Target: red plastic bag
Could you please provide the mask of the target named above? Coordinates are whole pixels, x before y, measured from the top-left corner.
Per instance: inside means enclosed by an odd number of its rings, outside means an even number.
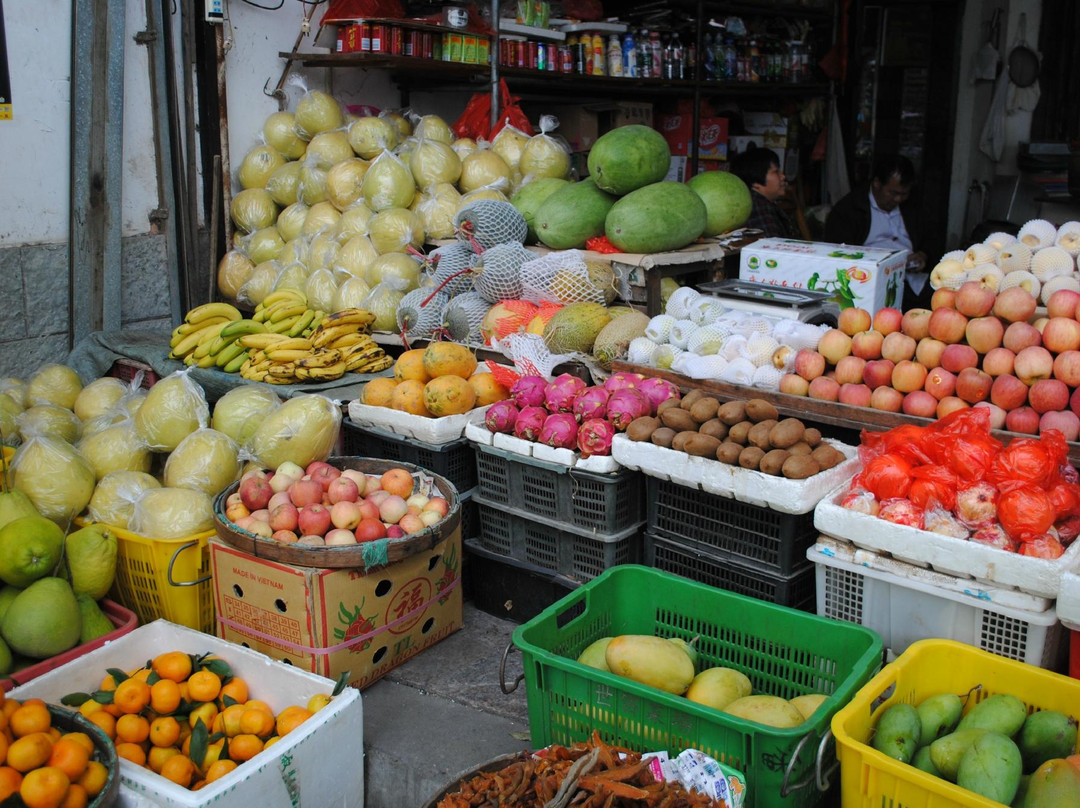
[[[492,140],[497,133],[508,123],[531,137],[534,131],[527,117],[518,105],[519,97],[511,96],[504,79],[499,79],[499,118],[493,129],[491,125],[491,92],[475,93],[468,102],[464,111],[451,127],[457,137],[464,138]]]
[[[615,247],[606,236],[598,236],[587,239],[585,245],[586,249],[591,251],[608,254],[622,252],[619,248]]]
[[[1059,482],[1048,491],[1056,512],[1056,520],[1062,520],[1072,516],[1080,515],[1080,487],[1073,483]]]
[[[1029,484],[1021,484],[1001,493],[997,505],[997,515],[999,522],[1012,538],[1021,541],[1028,541],[1039,535],[1047,532],[1055,520],[1055,509],[1049,493],[1037,486]]]
[[[1068,455],[1068,448],[1062,433],[1057,430],[1049,430],[1037,438],[1024,438],[1013,440],[997,456],[988,477],[1002,490],[1029,483],[1048,489],[1055,485],[1060,476],[1060,470]]]
[[[949,469],[941,466],[931,465],[925,465],[914,468],[911,473],[913,478],[908,495],[909,499],[919,507],[924,509],[928,508],[931,501],[935,501],[948,511],[952,510],[955,504],[958,481],[957,475]]]
[[[950,468],[962,482],[974,482],[985,478],[1002,446],[1001,442],[990,434],[989,419],[989,410],[982,408],[966,408],[952,413],[929,428],[933,434],[924,444],[936,464]]]
[[[876,456],[890,454],[901,456],[914,466],[931,462],[927,453],[923,448],[923,442],[927,433],[927,428],[911,424],[906,424],[884,432],[869,432],[864,430],[861,434],[859,453],[864,465]]]
[[[1053,560],[1061,557],[1066,550],[1058,539],[1049,534],[1042,534],[1029,541],[1023,542],[1019,549],[1019,555]]]
[[[895,454],[884,454],[873,458],[866,464],[863,470],[854,480],[852,487],[860,486],[871,492],[880,503],[889,499],[906,498],[912,483],[912,466],[906,459]]]
[[[325,24],[331,22],[350,22],[358,19],[371,17],[392,18],[403,18],[406,13],[400,0],[330,0],[326,11],[319,24]]]

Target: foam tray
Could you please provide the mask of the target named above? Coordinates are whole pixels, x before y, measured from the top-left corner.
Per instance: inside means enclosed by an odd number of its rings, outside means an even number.
[[[603,474],[616,472],[622,467],[613,456],[599,456],[583,457],[581,453],[567,449],[555,448],[500,433],[493,433],[485,427],[482,417],[466,425],[464,434],[469,440],[481,445],[492,446],[524,456],[531,457],[585,471]]]
[[[651,476],[710,493],[769,508],[788,514],[801,514],[811,512],[822,498],[840,484],[853,477],[860,465],[856,448],[831,440],[826,441],[843,453],[848,459],[834,467],[804,480],[792,480],[724,463],[714,459],[694,456],[647,442],[636,442],[621,434],[615,437],[612,446],[612,456],[620,464]]]
[[[434,444],[444,443],[463,437],[466,425],[474,421],[482,422],[488,406],[476,408],[464,414],[444,416],[437,418],[415,415],[387,408],[361,404],[357,399],[348,404],[348,417],[356,425],[380,428],[402,436],[413,438]]]
[[[1063,573],[1080,569],[1080,542],[1074,542],[1060,559],[1050,560],[1034,558],[891,522],[843,508],[838,504],[849,488],[846,482],[823,498],[815,510],[815,527],[824,534],[872,551],[888,553],[894,558],[913,565],[1003,588],[1014,588],[1026,593],[1048,598],[1057,598]]]

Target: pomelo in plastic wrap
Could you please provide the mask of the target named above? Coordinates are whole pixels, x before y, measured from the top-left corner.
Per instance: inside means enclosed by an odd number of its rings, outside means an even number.
[[[336,274],[340,277],[345,276],[366,279],[372,263],[380,256],[367,235],[357,235],[346,241],[338,251],[333,267]]]
[[[145,490],[161,487],[161,483],[153,476],[147,473],[135,471],[117,471],[108,473],[98,482],[87,508],[88,514],[93,521],[127,530],[135,503]]]
[[[313,237],[336,226],[342,215],[328,200],[311,205],[308,211],[300,234],[308,237]]]
[[[233,197],[230,207],[230,215],[235,226],[243,233],[249,233],[274,224],[278,216],[278,207],[268,191],[263,188],[249,188],[241,191]]]
[[[284,266],[279,272],[274,284],[273,290],[286,289],[293,289],[299,292],[302,292],[308,276],[309,272],[306,266],[298,261]]]
[[[339,284],[333,298],[329,312],[337,312],[353,308],[360,308],[363,301],[370,292],[370,287],[364,279],[359,277],[348,277]]]
[[[273,200],[280,206],[284,207],[296,203],[300,172],[303,166],[301,162],[286,162],[278,168],[268,177],[265,187]]]
[[[83,386],[78,374],[70,367],[60,364],[46,364],[37,370],[29,379],[26,385],[24,407],[28,407],[37,404],[53,404],[70,410]]]
[[[27,393],[27,382],[21,379],[13,377],[0,378],[0,393],[5,393],[11,396],[16,403],[23,409],[31,405]]]
[[[261,145],[250,149],[244,157],[238,170],[238,179],[243,189],[254,188],[265,188],[269,178],[275,170],[286,164],[286,160],[276,149],[268,145]]]
[[[333,266],[340,250],[340,245],[329,230],[325,230],[311,238],[307,258],[304,262],[309,271],[309,275],[317,269],[324,268],[329,268]]]
[[[302,394],[287,400],[261,422],[244,447],[265,468],[277,468],[287,460],[305,468],[315,460],[326,461],[336,441],[341,419],[341,409],[329,399],[318,395]]]
[[[318,133],[308,144],[303,162],[308,165],[313,165],[328,171],[334,166],[355,156],[349,142],[347,133],[342,129]]]
[[[328,200],[328,194],[326,185],[328,170],[305,161],[298,174],[297,187],[297,200],[309,206]]]
[[[483,149],[467,155],[462,161],[462,171],[457,185],[463,194],[483,188],[492,188],[504,191],[508,190],[510,186],[511,168],[500,155],[491,150]]]
[[[397,130],[400,139],[406,138],[413,134],[413,126],[409,119],[399,112],[382,110],[378,117],[391,123]]]
[[[21,439],[19,433],[17,417],[23,410],[11,395],[4,393],[0,393],[0,445],[13,446],[18,445]]]
[[[280,235],[287,245],[300,236],[303,230],[303,226],[310,209],[309,205],[299,202],[295,202],[285,207],[279,214],[275,223]]]
[[[219,262],[217,270],[217,285],[220,292],[228,299],[232,301],[238,301],[240,290],[249,279],[257,264],[251,258],[237,250],[229,250]]]
[[[447,182],[442,182],[428,188],[417,196],[410,208],[418,215],[427,239],[445,239],[454,237],[453,219],[459,207],[461,195],[453,185]]]
[[[260,229],[246,236],[243,241],[243,251],[251,263],[251,268],[262,262],[275,259],[284,247],[285,243],[276,227],[272,225]]]
[[[113,471],[133,471],[150,472],[152,464],[152,455],[145,443],[138,435],[130,418],[83,438],[78,444],[78,450],[93,468],[97,481]]]
[[[495,187],[483,187],[464,193],[461,198],[459,208],[459,212],[470,204],[479,200],[489,200],[505,202],[510,202],[507,194]]]
[[[16,452],[11,464],[14,487],[26,494],[40,514],[66,527],[70,520],[83,511],[92,496],[95,482],[95,474],[89,462],[69,443],[49,437],[34,437],[23,443]]]
[[[342,211],[342,215],[338,222],[337,231],[338,240],[343,244],[357,236],[366,236],[369,231],[369,220],[375,213],[360,200]]]
[[[129,529],[141,536],[162,539],[175,539],[189,537],[213,529],[213,499],[203,492],[191,489],[162,487],[144,491],[135,502],[129,524]]]
[[[401,139],[398,129],[392,122],[382,117],[368,116],[359,118],[351,122],[348,129],[348,139],[353,152],[358,156],[366,160],[371,160],[379,156],[382,152],[396,148]]]
[[[502,128],[494,138],[491,145],[491,151],[500,156],[511,169],[518,167],[523,149],[531,137],[513,126],[507,125]]]
[[[409,165],[417,186],[423,188],[439,183],[456,183],[461,175],[461,159],[447,143],[429,138],[421,140],[413,150],[409,159]]]
[[[16,417],[21,438],[23,442],[34,436],[52,437],[73,444],[80,439],[83,424],[73,411],[56,405],[44,403],[31,406]]]
[[[452,148],[462,161],[470,154],[476,151],[480,148],[476,141],[470,138],[457,138],[450,144]]]
[[[449,145],[454,141],[454,135],[446,121],[438,115],[429,114],[421,117],[414,126],[413,135],[419,140],[433,140]]]
[[[393,208],[407,208],[413,199],[416,187],[411,170],[400,158],[390,152],[382,152],[372,162],[363,178],[362,189],[367,206],[376,212]]]
[[[280,270],[279,265],[272,260],[255,266],[246,280],[238,290],[235,299],[238,303],[253,308],[261,303],[273,288]]]
[[[187,488],[201,491],[213,497],[239,478],[240,468],[238,456],[239,447],[236,441],[224,433],[211,428],[198,430],[187,437],[180,444],[168,457],[163,472],[163,482],[166,487]]]
[[[542,133],[532,137],[526,142],[521,150],[518,167],[525,178],[551,178],[564,179],[569,176],[571,164],[569,153],[564,145],[549,135]]]
[[[387,283],[377,283],[372,287],[371,291],[364,300],[361,308],[370,312],[376,317],[371,325],[373,330],[380,331],[393,332],[396,327],[397,307],[408,290],[400,290]]]
[[[417,248],[423,244],[425,235],[422,221],[416,213],[403,206],[381,210],[369,219],[369,238],[372,244],[380,254],[403,252],[409,247]]]
[[[372,263],[366,279],[372,287],[378,284],[384,284],[398,291],[404,292],[411,291],[419,286],[421,266],[420,261],[410,255],[403,252],[391,252],[377,257]]]
[[[332,308],[334,296],[337,290],[337,284],[330,269],[324,268],[313,270],[305,285],[304,291],[307,301],[308,308],[318,311],[329,312]]]
[[[306,266],[310,249],[310,237],[299,235],[297,237],[287,242],[275,261],[278,266],[278,273],[283,268],[295,263],[299,263]]]
[[[298,102],[294,115],[296,133],[302,140],[309,141],[318,133],[340,128],[344,123],[344,116],[340,105],[337,100],[327,93],[316,90],[310,90],[305,93]]]
[[[281,403],[277,395],[270,390],[251,386],[241,386],[226,392],[214,405],[211,425],[214,430],[231,438],[242,446],[254,432],[259,423],[271,412],[277,409]]]
[[[176,448],[183,439],[196,430],[205,427],[209,420],[209,409],[202,388],[184,371],[178,371],[157,382],[148,392],[146,399],[135,416],[135,426],[138,435],[152,451],[170,452]]]
[[[263,125],[263,135],[267,143],[274,148],[287,160],[294,161],[303,156],[307,146],[306,142],[297,135],[295,117],[292,113],[281,111],[269,115]]]
[[[328,199],[339,211],[344,211],[348,208],[362,199],[362,181],[369,165],[367,161],[357,157],[350,157],[336,164],[327,171],[326,184]]]

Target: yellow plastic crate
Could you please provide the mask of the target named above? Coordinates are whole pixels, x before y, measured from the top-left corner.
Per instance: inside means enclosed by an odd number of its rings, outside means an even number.
[[[118,553],[116,577],[110,597],[136,613],[141,625],[160,618],[210,634],[216,634],[215,609],[208,539],[216,534],[212,529],[192,536],[178,539],[152,539],[117,527],[109,526],[118,538]],[[90,523],[79,519],[79,525]]]
[[[1080,718],[1080,681],[951,640],[923,640],[912,643],[902,655],[889,664],[855,694],[854,698],[834,715],[831,725],[841,770],[841,795],[843,808],[1002,808],[1000,803],[985,798],[887,756],[867,744],[880,713],[896,702],[918,703],[929,696],[943,692],[963,694],[981,685],[966,702],[965,712],[981,700],[996,693],[1009,693],[1023,700],[1030,712],[1047,709],[1057,710],[1075,719]]]

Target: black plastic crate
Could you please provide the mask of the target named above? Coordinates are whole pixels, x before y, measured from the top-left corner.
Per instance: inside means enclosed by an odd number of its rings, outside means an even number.
[[[647,480],[648,532],[677,541],[687,548],[784,576],[806,570],[810,565],[805,552],[817,541],[813,510],[803,514],[789,514],[681,485],[649,476]]]
[[[704,552],[679,542],[646,532],[644,536],[644,564],[668,572],[721,589],[800,610],[816,613],[816,571],[813,565],[791,575],[774,575],[734,563],[713,553]]]
[[[479,519],[479,507],[473,498],[475,489],[463,493],[459,493],[459,497],[461,518],[461,531],[463,539],[468,538],[475,538],[479,533],[480,526]]]
[[[500,556],[484,549],[476,539],[465,539],[464,544],[464,559],[463,584],[465,597],[484,612],[520,623],[526,622],[579,586],[577,582],[534,566]]]
[[[568,525],[561,528],[549,522],[535,520],[525,513],[488,500],[477,493],[473,498],[478,503],[480,527],[477,545],[503,558],[525,563],[546,572],[561,575],[579,583],[590,580],[609,568],[621,564],[638,562],[641,557],[641,523],[602,538]]]
[[[547,519],[604,534],[617,534],[644,521],[643,496],[644,492],[643,475],[625,468],[607,475],[577,469],[518,454],[491,446],[476,444],[476,464],[478,475],[478,493],[487,503],[517,508],[535,518]]]
[[[477,484],[477,469],[473,444],[463,437],[443,444],[432,444],[384,430],[368,426],[362,427],[345,420],[342,431],[344,453],[349,456],[359,456],[411,463],[445,477],[461,492],[473,489]]]

